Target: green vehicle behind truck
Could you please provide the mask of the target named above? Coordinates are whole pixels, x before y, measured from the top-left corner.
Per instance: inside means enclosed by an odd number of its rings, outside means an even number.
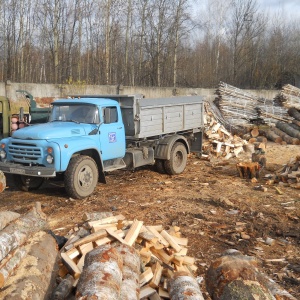
[[[37,107],[36,102],[33,97],[30,93],[24,90],[17,90],[16,92],[24,95],[27,101],[29,113],[24,113],[24,108],[21,107],[19,112],[15,114],[12,112],[10,100],[4,96],[0,96],[0,139],[10,136],[13,130],[17,130],[13,126],[19,127],[20,123],[22,128],[23,127],[34,124],[38,124],[47,122],[49,118],[50,107],[42,108]],[[14,122],[15,118],[17,120],[14,126]]]

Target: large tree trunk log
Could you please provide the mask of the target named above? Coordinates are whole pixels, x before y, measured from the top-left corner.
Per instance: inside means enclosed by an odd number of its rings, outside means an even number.
[[[120,254],[123,260],[123,267],[122,274],[123,278],[121,288],[120,299],[125,300],[139,300],[140,290],[140,280],[139,282],[140,274],[140,259],[139,255],[133,247],[123,244],[118,245],[120,246],[115,247]]]
[[[203,296],[201,292],[198,284],[196,280],[189,273],[185,272],[181,271],[183,272],[178,272],[174,274],[174,278],[170,279],[168,287],[170,299],[173,300],[204,300]]]
[[[24,244],[32,235],[41,230],[45,229],[47,224],[45,216],[39,208],[33,208],[32,211],[23,216],[19,218],[14,222],[10,224],[6,227],[0,232],[0,261],[6,257],[9,252]]]
[[[104,246],[96,248],[88,253],[86,255],[83,269],[77,286],[76,299],[100,299],[102,300],[119,299],[120,295],[122,280],[122,272],[123,266],[121,254],[109,245],[104,245]]]
[[[25,256],[26,255],[26,251],[25,247],[21,247],[21,248],[16,250],[15,252],[7,262],[5,262],[5,264],[0,266],[0,288],[2,288],[3,287],[5,282],[9,276],[20,264],[22,260]]]
[[[206,284],[207,290],[213,300],[218,300],[237,299],[235,300],[247,299],[274,300],[273,296],[266,285],[266,281],[264,276],[262,276],[257,267],[258,263],[254,257],[244,256],[237,250],[233,250],[230,252],[226,251],[222,256],[214,261],[209,268],[206,275]]]
[[[20,217],[20,214],[14,212],[8,211],[2,211],[4,212],[0,212],[0,230],[1,230],[5,227],[11,222],[15,220]]]
[[[299,121],[300,121],[300,114],[298,110],[294,107],[292,107],[288,109],[288,114],[292,117]]]
[[[0,193],[4,191],[6,187],[6,178],[3,172],[1,170],[0,173]]]
[[[50,296],[56,285],[56,278],[58,270],[57,258],[58,256],[57,244],[52,236],[43,232],[39,232],[32,237],[25,246],[27,254],[22,260],[20,266],[15,271],[7,280],[4,287],[0,292],[0,299],[9,300],[45,299],[49,299]]]
[[[276,127],[283,131],[292,137],[294,137],[300,139],[300,132],[296,130],[288,124],[286,123],[281,122],[277,122],[276,125]]]
[[[273,131],[274,129],[275,134],[279,135],[281,138],[289,144],[298,145],[300,144],[300,140],[298,138],[294,138],[290,136],[278,128],[274,128]]]
[[[270,140],[276,143],[280,143],[282,142],[282,138],[281,137],[274,133],[274,131],[270,130],[269,130],[265,132],[266,136],[268,139],[269,140]]]

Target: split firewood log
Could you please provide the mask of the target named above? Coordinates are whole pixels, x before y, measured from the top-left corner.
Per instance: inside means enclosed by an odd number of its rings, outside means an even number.
[[[208,292],[213,300],[217,300],[234,299],[238,300],[245,299],[254,299],[269,300],[274,299],[274,297],[265,285],[265,281],[258,270],[258,262],[254,257],[244,256],[237,250],[227,250],[223,255],[212,263],[207,272],[206,281],[206,287]]]
[[[109,217],[112,217],[113,215],[113,213],[111,212],[91,212],[89,213],[84,213],[83,218],[82,216],[83,221],[94,221]]]
[[[1,230],[11,222],[15,220],[20,217],[20,214],[19,214],[15,212],[7,211],[2,211],[4,212],[0,212],[0,230]]]
[[[83,270],[78,282],[76,295],[76,299],[100,299],[105,300],[116,299],[120,299],[121,286],[122,282],[122,276],[123,262],[120,253],[109,245],[103,245],[105,246],[98,247],[86,254]]]
[[[188,300],[204,300],[203,296],[201,292],[198,284],[194,277],[193,277],[187,272],[182,271],[180,272],[176,272],[172,278],[170,280],[168,286],[169,295],[171,300],[179,300],[183,299]]]
[[[14,273],[10,275],[6,282],[4,287],[0,291],[0,299],[11,300],[38,299],[49,299],[50,296],[56,285],[56,278],[58,270],[58,266],[57,262],[58,252],[56,241],[50,234],[40,231],[27,241],[25,246],[26,256],[22,259],[20,264],[17,268]]]
[[[35,208],[33,208],[30,212],[23,216],[17,219],[12,223],[11,223],[0,232],[0,261],[6,257],[9,253],[11,251],[24,244],[32,235],[41,230],[45,229],[47,224],[46,217],[42,211],[41,212],[40,203],[37,203]]]
[[[0,193],[4,191],[6,187],[6,178],[3,172],[1,170],[0,173]]]

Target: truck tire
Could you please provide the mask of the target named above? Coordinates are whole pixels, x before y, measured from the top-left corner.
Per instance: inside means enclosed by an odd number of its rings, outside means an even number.
[[[170,159],[164,161],[164,167],[166,171],[166,173],[170,175],[174,175],[179,174],[183,172],[186,166],[187,162],[187,152],[186,148],[182,143],[178,142],[176,142],[173,146],[171,150],[170,157]]]
[[[23,191],[27,191],[26,192],[39,189],[44,182],[45,180],[46,179],[42,177],[38,177],[21,175],[14,174],[13,177],[14,182],[17,188],[18,188]]]
[[[156,159],[155,162],[155,167],[158,173],[165,174],[166,172],[164,165],[164,160],[160,159]]]
[[[93,193],[98,181],[98,170],[97,166],[95,162],[91,157],[87,156],[83,156],[79,155],[72,158],[66,171],[64,177],[64,183],[66,191],[70,197],[77,199],[81,199],[87,197]]]

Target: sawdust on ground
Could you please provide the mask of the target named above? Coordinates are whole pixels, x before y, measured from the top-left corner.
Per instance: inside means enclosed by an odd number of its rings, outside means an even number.
[[[189,158],[187,167],[183,175],[171,176],[154,172],[154,167],[141,168],[135,171],[116,171],[108,175],[106,185],[98,184],[94,194],[83,200],[70,199],[65,193],[62,182],[49,181],[38,191],[27,193],[16,190],[9,176],[7,180],[8,186],[4,192],[0,194],[0,210],[10,210],[25,214],[39,200],[42,204],[43,210],[48,216],[51,229],[57,234],[63,235],[80,222],[84,212],[95,211],[114,211],[123,215],[128,219],[138,219],[149,225],[163,224],[165,228],[174,225],[179,226],[183,235],[189,239],[189,254],[197,259],[198,275],[203,277],[212,260],[216,258],[226,249],[233,248],[240,250],[243,254],[257,257],[261,262],[261,267],[264,272],[300,300],[299,280],[300,276],[300,190],[276,183],[282,194],[278,193],[274,186],[267,186],[267,192],[253,190],[255,185],[264,185],[266,181],[263,176],[276,170],[300,153],[300,146],[287,145],[285,146],[268,143],[266,155],[267,159],[267,167],[262,172],[258,183],[254,183],[238,177],[236,166],[238,159],[233,159],[225,162],[220,159],[205,161],[193,156]],[[202,288],[206,299],[211,299],[206,295],[204,282]],[[244,155],[239,160],[248,159]]]

